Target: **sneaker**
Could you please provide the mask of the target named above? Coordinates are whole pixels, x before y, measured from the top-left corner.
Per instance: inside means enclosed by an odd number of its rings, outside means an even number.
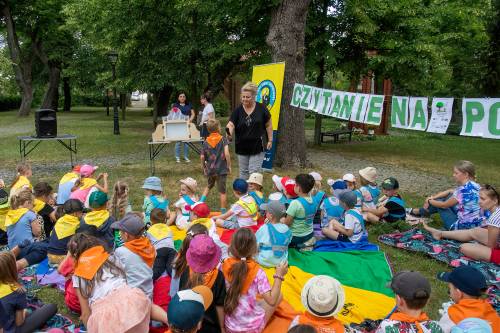
[[[176,158],[176,163],[180,163],[180,161],[181,163],[180,158]]]
[[[190,163],[191,162],[190,159],[186,158],[184,158],[184,160],[186,163]]]

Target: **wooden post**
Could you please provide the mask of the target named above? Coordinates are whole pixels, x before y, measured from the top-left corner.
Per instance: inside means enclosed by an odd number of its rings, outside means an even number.
[[[392,80],[386,77],[383,81],[383,93],[385,97],[384,100],[384,104],[381,124],[377,130],[377,134],[381,134],[386,135],[388,134],[390,114],[391,114],[392,91]]]

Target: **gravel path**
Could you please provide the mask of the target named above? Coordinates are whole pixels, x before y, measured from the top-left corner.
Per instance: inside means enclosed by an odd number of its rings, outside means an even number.
[[[375,162],[369,160],[356,157],[350,157],[334,152],[330,152],[322,150],[313,150],[308,153],[309,161],[316,167],[321,166],[323,170],[340,175],[347,173],[351,173],[355,174],[359,170],[369,166],[377,168],[379,182],[389,176],[395,177],[399,181],[401,189],[406,192],[410,192],[421,195],[429,195],[455,186],[450,177],[432,173],[409,169],[385,163]]]

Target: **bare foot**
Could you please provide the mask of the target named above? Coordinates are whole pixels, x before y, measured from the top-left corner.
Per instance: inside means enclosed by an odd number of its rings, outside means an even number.
[[[421,223],[423,224],[424,229],[430,233],[433,238],[437,240],[441,240],[442,236],[442,231],[439,230],[431,227],[425,222]]]
[[[28,268],[28,261],[27,263],[26,259],[21,259],[17,261],[16,262],[16,267],[18,272],[26,268],[27,266]]]
[[[16,258],[20,255],[21,249],[20,250],[19,246],[16,246],[12,248],[11,251],[14,255]]]

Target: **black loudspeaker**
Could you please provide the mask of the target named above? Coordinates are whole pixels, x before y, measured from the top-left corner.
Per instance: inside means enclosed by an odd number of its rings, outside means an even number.
[[[35,112],[35,122],[36,136],[39,138],[48,138],[57,137],[57,126],[56,111],[49,109],[40,109]]]

